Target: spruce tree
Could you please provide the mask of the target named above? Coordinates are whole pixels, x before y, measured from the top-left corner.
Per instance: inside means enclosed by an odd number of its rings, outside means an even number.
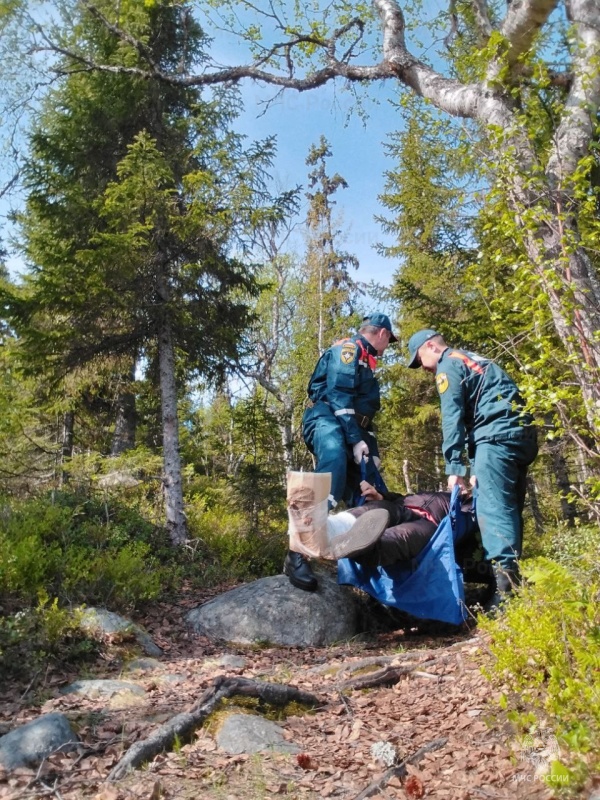
[[[260,224],[260,203],[265,197],[262,173],[272,154],[271,140],[246,149],[231,127],[239,107],[236,94],[221,90],[204,99],[200,91],[119,73],[118,66],[134,64],[141,56],[138,49],[111,36],[96,18],[83,13],[73,32],[92,54],[115,63],[115,73],[73,73],[50,94],[31,141],[31,152],[26,171],[28,201],[21,222],[29,270],[21,296],[12,299],[12,316],[20,336],[23,355],[34,368],[51,369],[57,379],[84,366],[113,359],[115,372],[127,374],[134,359],[157,375],[160,393],[167,525],[174,544],[186,540],[179,449],[177,401],[185,378],[199,373],[214,379],[223,374],[225,361],[235,356],[238,337],[250,318],[247,299],[254,291],[253,273],[244,256],[244,244],[254,225]],[[200,28],[184,10],[162,2],[147,4],[115,4],[110,0],[102,6],[102,14],[121,18],[144,44],[144,56],[167,69],[176,64],[184,71],[201,63],[206,43]]]

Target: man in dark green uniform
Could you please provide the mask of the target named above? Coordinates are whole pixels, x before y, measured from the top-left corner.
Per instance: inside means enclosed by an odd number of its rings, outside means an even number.
[[[513,380],[495,363],[474,353],[450,348],[436,330],[424,329],[414,334],[408,342],[410,368],[420,367],[436,375],[436,383],[441,403],[443,442],[442,449],[446,464],[449,491],[457,484],[466,490],[463,452],[466,448],[472,466],[470,484],[476,487],[476,513],[486,557],[493,565],[497,588],[485,610],[496,610],[519,579],[518,560],[521,556],[523,527],[522,515],[525,498],[527,469],[537,455],[536,433],[531,415],[523,411],[523,401]]]
[[[397,341],[393,333],[389,316],[376,312],[365,317],[357,335],[337,342],[324,352],[317,364],[308,385],[310,405],[303,416],[303,436],[308,448],[315,456],[315,472],[320,473],[331,472],[332,480],[329,508],[335,508],[341,499],[348,506],[352,505],[353,494],[359,487],[361,478],[359,466],[364,456],[367,470],[366,479],[371,483],[376,482],[372,466],[379,466],[379,453],[372,423],[373,417],[380,407],[380,390],[375,374],[376,360],[390,344]],[[284,565],[284,572],[295,586],[308,590],[317,589],[317,582],[308,563],[301,554],[289,550]]]

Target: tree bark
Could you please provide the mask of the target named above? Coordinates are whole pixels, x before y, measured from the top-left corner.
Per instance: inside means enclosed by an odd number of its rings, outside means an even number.
[[[75,414],[73,410],[65,412],[63,419],[62,445],[61,452],[61,463],[63,467],[61,471],[60,483],[61,487],[66,485],[69,481],[69,475],[68,471],[64,469],[64,465],[71,460],[73,454]]]
[[[575,505],[567,500],[567,496],[572,493],[573,489],[569,475],[568,465],[565,456],[565,443],[563,439],[558,439],[551,444],[550,451],[552,459],[553,469],[556,484],[559,491],[560,503],[562,516],[568,527],[574,527],[576,516],[576,509]]]
[[[135,378],[135,359],[133,359],[129,376],[123,376],[123,382],[127,387],[119,392],[116,403],[116,419],[111,448],[111,456],[117,456],[135,447],[135,441],[137,424],[136,403],[135,393],[130,388]]]
[[[175,352],[171,326],[168,316],[168,307],[167,300],[169,296],[166,276],[162,275],[159,280],[159,295],[163,304],[158,335],[159,377],[161,401],[161,414],[163,434],[163,481],[167,529],[172,543],[177,546],[184,544],[187,539],[187,525],[184,511],[178,418],[178,398],[175,367]]]
[[[538,500],[537,487],[533,477],[531,474],[526,477],[527,493],[534,522],[535,531],[538,536],[541,536],[544,532],[544,522]]]

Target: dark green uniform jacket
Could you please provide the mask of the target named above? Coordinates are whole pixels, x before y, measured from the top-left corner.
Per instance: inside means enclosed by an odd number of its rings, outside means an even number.
[[[446,464],[446,474],[464,476],[467,471],[462,459],[463,450],[467,448],[469,456],[473,457],[477,444],[483,442],[507,441],[528,435],[532,417],[522,411],[523,401],[514,382],[497,364],[474,353],[448,348],[443,353],[436,367],[436,381],[441,403],[443,442],[442,448]]]
[[[308,394],[314,405],[309,417],[316,417],[328,413],[325,409],[319,412],[319,405],[325,403],[340,425],[346,442],[350,445],[354,445],[365,438],[365,416],[370,422],[380,407],[380,393],[379,386],[374,374],[377,352],[369,342],[359,334],[355,337],[337,342],[325,352],[318,362],[309,383]],[[357,414],[361,416],[362,424],[357,423]]]

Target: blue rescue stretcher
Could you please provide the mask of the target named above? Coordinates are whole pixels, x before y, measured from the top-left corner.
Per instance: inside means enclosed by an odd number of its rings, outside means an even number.
[[[462,512],[459,488],[455,487],[452,493],[449,513],[439,525],[433,536],[422,551],[414,559],[383,567],[373,567],[363,566],[349,558],[338,560],[338,583],[352,585],[366,592],[383,604],[397,608],[417,618],[436,620],[459,625],[466,619],[466,610],[462,570],[456,562],[454,545],[474,528],[473,514]]]

